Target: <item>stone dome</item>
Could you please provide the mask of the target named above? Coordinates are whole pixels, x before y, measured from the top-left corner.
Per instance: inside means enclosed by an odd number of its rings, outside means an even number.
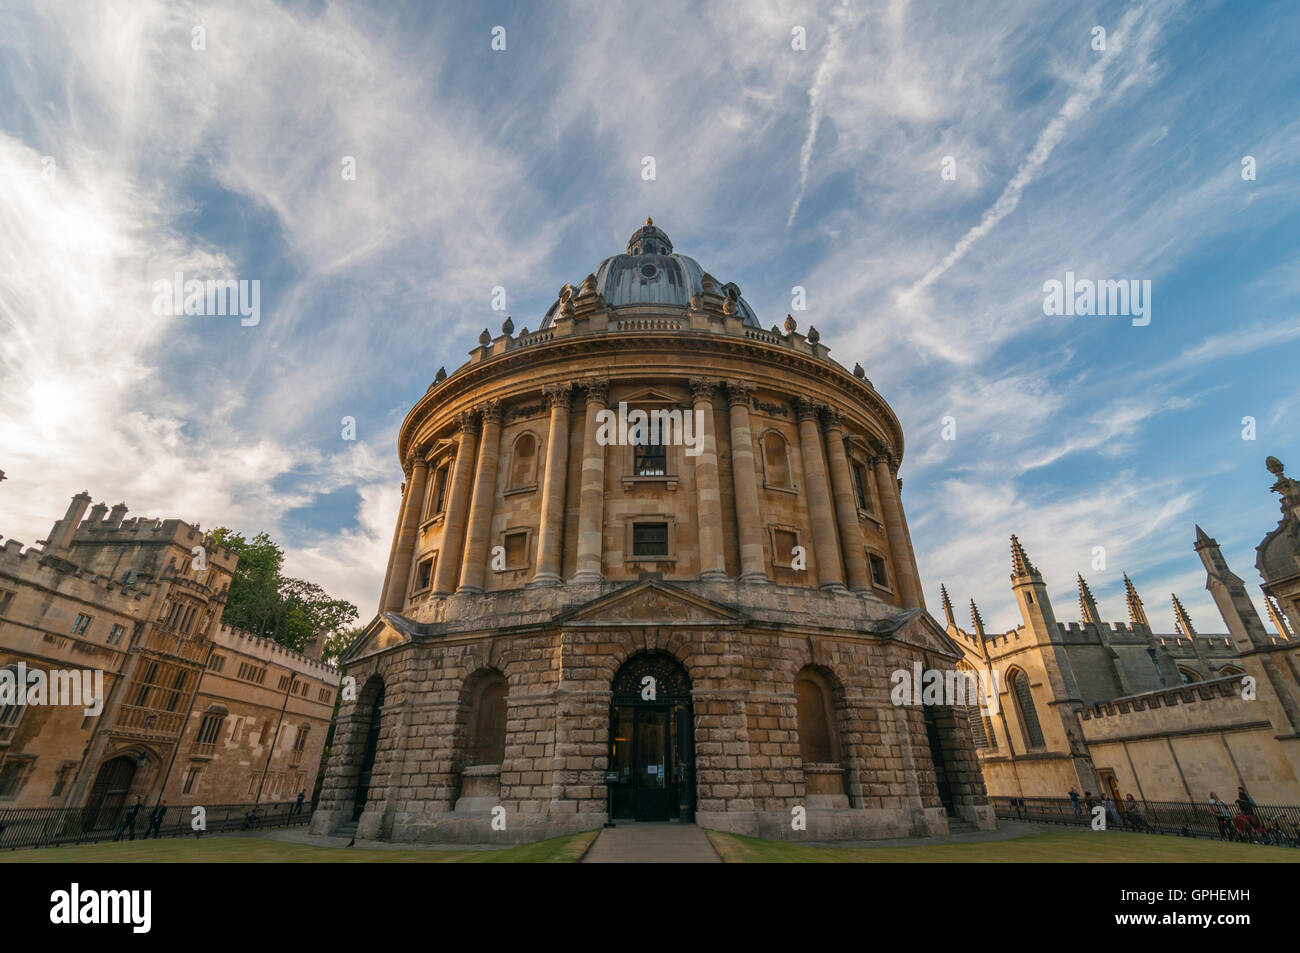
[[[635,231],[628,241],[627,252],[603,260],[594,271],[595,289],[611,308],[647,306],[689,309],[692,297],[703,292],[705,273],[697,261],[688,256],[673,253],[673,245],[667,234],[647,218],[645,225]],[[715,283],[714,291],[724,296],[735,295],[738,313],[747,327],[760,328],[756,315],[735,284]],[[547,312],[540,326],[541,331],[551,326],[561,303],[558,299]]]

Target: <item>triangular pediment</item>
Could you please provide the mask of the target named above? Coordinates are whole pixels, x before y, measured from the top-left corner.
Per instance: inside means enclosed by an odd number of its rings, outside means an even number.
[[[872,629],[874,633],[927,651],[961,658],[965,653],[958,643],[949,636],[944,628],[924,609],[907,609],[877,623]]]
[[[620,624],[637,625],[744,624],[748,618],[736,610],[658,580],[644,580],[580,606],[572,607],[559,615],[555,622],[565,625],[601,625]]]
[[[414,622],[392,613],[385,613],[377,616],[364,627],[360,635],[342,654],[340,663],[349,663],[374,653],[383,651],[412,640]]]
[[[682,397],[669,394],[661,390],[649,388],[629,394],[621,399],[630,406],[639,405],[669,404],[674,405],[678,404],[682,401]]]

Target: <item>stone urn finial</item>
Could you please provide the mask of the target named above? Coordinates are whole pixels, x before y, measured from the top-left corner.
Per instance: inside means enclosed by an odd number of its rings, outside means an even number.
[[[853,371],[854,376],[859,379],[865,379],[865,371],[860,362],[856,362]]]
[[[812,344],[816,344],[820,339],[820,335],[814,326],[810,326],[809,330],[806,336],[807,341]]]
[[[788,314],[784,323],[785,330],[787,334],[792,333],[797,329],[797,323],[790,314]]]
[[[502,332],[506,335],[512,335],[515,329],[512,317],[508,316],[502,326]]]
[[[1266,468],[1276,477],[1281,478],[1284,473],[1284,463],[1274,456],[1268,456],[1266,460]]]
[[[440,383],[446,379],[447,375],[445,368],[440,366],[435,375],[435,383]]]
[[[484,328],[479,337],[479,342],[481,346],[487,346],[491,344],[492,339],[488,329]]]

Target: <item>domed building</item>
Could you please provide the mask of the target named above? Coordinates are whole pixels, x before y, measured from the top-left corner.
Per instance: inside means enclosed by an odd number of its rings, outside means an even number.
[[[345,692],[314,830],[393,840],[519,842],[599,827],[609,819],[695,821],[708,828],[780,838],[874,838],[948,833],[950,826],[993,826],[963,706],[892,704],[894,674],[953,669],[962,651],[927,613],[898,488],[903,437],[898,420],[859,367],[852,373],[833,360],[814,328],[763,328],[736,284],[718,282],[648,219],[620,254],[607,259],[577,285],[565,285],[535,331],[483,332],[467,363],[448,376],[442,370],[401,426],[398,451],[407,475],[379,612],[343,658],[356,692]]]

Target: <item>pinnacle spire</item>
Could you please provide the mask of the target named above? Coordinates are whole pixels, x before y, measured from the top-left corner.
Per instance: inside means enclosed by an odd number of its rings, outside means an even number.
[[[1175,629],[1179,633],[1194,641],[1196,636],[1196,633],[1189,616],[1176,594],[1171,594],[1175,618]]]
[[[977,633],[981,639],[985,637],[984,623],[974,599],[970,600],[972,623]]]
[[[1285,641],[1290,641],[1293,634],[1274,597],[1265,594],[1265,602],[1268,614],[1279,636]]]
[[[949,625],[956,626],[954,613],[950,598],[945,585],[941,584],[941,598],[943,610]]]
[[[1142,601],[1126,572],[1123,576],[1125,585],[1126,599],[1131,625],[1141,625],[1149,627],[1149,622],[1145,614]]]
[[[1196,549],[1205,546],[1210,546],[1217,547],[1217,542],[1206,534],[1199,524],[1195,526],[1196,534]]]
[[[1084,577],[1080,573],[1077,575],[1082,621],[1086,623],[1100,624],[1100,614],[1096,602]]]
[[[1016,535],[1014,534],[1010,537],[1011,541],[1012,561],[1013,568],[1012,577],[1038,575],[1036,568],[1031,564],[1025,552]]]

